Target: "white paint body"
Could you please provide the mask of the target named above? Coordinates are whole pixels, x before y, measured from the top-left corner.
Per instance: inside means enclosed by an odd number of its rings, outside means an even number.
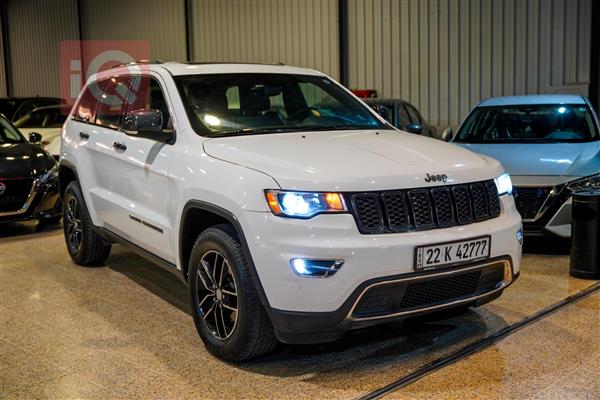
[[[309,191],[361,191],[410,188],[428,186],[423,180],[426,173],[448,175],[448,184],[488,180],[505,172],[498,161],[437,140],[398,131],[327,131],[216,138],[203,137],[194,133],[171,75],[238,72],[283,73],[323,75],[315,71],[291,67],[235,64],[211,65],[166,64],[148,66],[146,72],[158,79],[163,89],[176,130],[176,142],[171,145],[130,137],[121,132],[68,119],[62,133],[61,159],[76,165],[87,206],[94,225],[111,230],[150,252],[182,269],[179,253],[179,235],[183,208],[190,200],[200,200],[225,209],[235,217],[243,230],[261,283],[270,306],[275,309],[298,311],[329,311],[337,309],[358,285],[371,278],[413,272],[414,246],[491,234],[491,256],[510,256],[513,261],[513,274],[519,271],[521,248],[515,234],[522,224],[510,195],[501,196],[501,216],[483,222],[443,229],[395,234],[367,235],[360,234],[352,214],[323,214],[307,220],[283,218],[272,214],[265,199],[264,189],[289,189]],[[290,259],[295,257],[342,258],[345,262],[341,270],[329,279],[315,279],[297,276],[290,267]],[[127,216],[135,215],[161,229],[163,233],[144,227]],[[126,143],[127,151],[120,153],[113,148],[113,141]],[[106,72],[91,77],[90,81],[110,75]],[[89,140],[78,136],[81,131],[89,133]]]

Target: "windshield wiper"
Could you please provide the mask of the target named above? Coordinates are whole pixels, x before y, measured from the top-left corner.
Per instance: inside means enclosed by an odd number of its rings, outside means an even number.
[[[214,132],[214,135],[222,136],[233,135],[260,134],[273,133],[289,132],[295,130],[295,128],[291,127],[282,128],[278,127],[279,128],[245,128]]]
[[[308,126],[297,126],[295,130],[302,131],[314,131],[335,130],[348,130],[371,129],[379,129],[376,127],[371,126],[349,125],[312,125]]]

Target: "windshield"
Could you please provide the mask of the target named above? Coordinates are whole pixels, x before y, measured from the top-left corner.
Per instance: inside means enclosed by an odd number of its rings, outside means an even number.
[[[6,119],[4,117],[0,117],[0,143],[20,143],[26,141],[21,135],[16,128],[14,128],[10,122]]]
[[[217,136],[316,130],[355,129],[387,129],[386,125],[381,122],[363,105],[339,86],[325,77],[317,76],[282,74],[217,74],[213,75],[194,75],[174,77],[193,127],[200,134],[206,136]]]
[[[459,142],[482,143],[505,142],[538,142],[542,143],[563,142],[578,142],[598,140],[599,136],[591,113],[587,106],[579,104],[574,105],[566,104],[546,105],[521,105],[494,107],[481,107],[472,112],[460,129],[455,140]]]

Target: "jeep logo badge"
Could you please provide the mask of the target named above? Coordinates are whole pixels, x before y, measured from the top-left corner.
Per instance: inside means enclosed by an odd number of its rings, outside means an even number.
[[[445,174],[430,175],[428,172],[424,180],[429,183],[430,182],[444,182],[444,183],[448,181],[448,176]]]

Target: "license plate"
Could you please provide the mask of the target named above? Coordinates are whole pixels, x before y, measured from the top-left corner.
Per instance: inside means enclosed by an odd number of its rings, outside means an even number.
[[[459,265],[490,258],[491,236],[484,236],[466,240],[448,242],[416,247],[415,252],[415,261],[414,270],[419,271],[437,269],[441,267],[453,267]]]

